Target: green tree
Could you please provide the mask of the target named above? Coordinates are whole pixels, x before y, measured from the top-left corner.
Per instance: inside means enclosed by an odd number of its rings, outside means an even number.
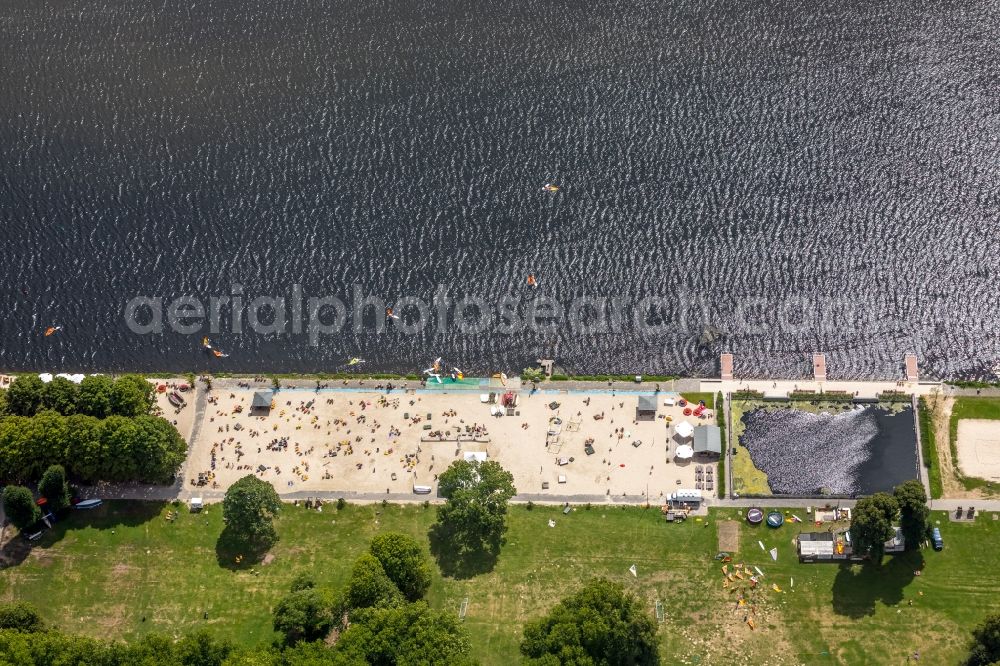
[[[136,459],[141,457],[134,449],[140,442],[140,431],[134,420],[118,415],[113,415],[99,422],[98,435],[101,442],[101,447],[106,454],[103,468],[98,475],[101,480],[112,481],[129,481],[137,478],[139,467]]]
[[[221,666],[234,650],[233,644],[228,640],[216,638],[204,630],[200,630],[183,637],[174,644],[173,650],[179,662],[185,666]]]
[[[22,434],[24,451],[29,457],[23,464],[19,478],[38,479],[49,465],[61,463],[65,458],[65,447],[68,436],[66,418],[54,411],[45,410],[24,421]]]
[[[905,541],[906,550],[916,550],[929,531],[929,524],[930,510],[927,504],[926,492],[922,483],[917,480],[910,480],[901,484],[894,489],[893,495],[899,507],[900,515],[900,525]]]
[[[305,572],[301,572],[294,577],[290,586],[290,591],[295,592],[303,590],[315,588],[316,584],[312,576]]]
[[[624,590],[621,585],[604,579],[597,579],[590,582],[579,592],[563,600],[546,617],[527,623],[520,650],[530,664],[600,664],[610,666],[623,665],[653,665],[659,662],[656,637],[656,624],[643,610],[638,599]]]
[[[3,490],[3,506],[5,514],[13,525],[19,529],[23,529],[38,521],[40,517],[40,511],[35,502],[32,492],[27,488],[21,486],[9,485]]]
[[[277,605],[273,614],[273,625],[275,630],[283,635],[286,644],[293,645],[301,641],[311,641],[324,638],[330,631],[333,625],[333,618],[330,601],[326,599],[313,587],[288,593]]]
[[[254,550],[265,550],[277,542],[278,536],[272,521],[281,511],[281,501],[272,485],[252,475],[246,475],[227,489],[223,502],[223,516],[227,529],[236,540],[249,546]]]
[[[321,642],[300,642],[294,646],[286,648],[281,654],[276,666],[370,666],[363,658],[335,651],[328,648]]]
[[[389,608],[369,608],[358,613],[347,630],[340,636],[335,649],[335,653],[376,666],[403,664],[446,664],[450,666],[470,666],[475,663],[470,655],[471,649],[470,642],[463,628],[454,614],[434,611],[422,601]]]
[[[94,417],[78,414],[66,418],[67,428],[66,455],[65,459],[68,472],[74,478],[92,483],[101,480],[109,454],[105,450],[100,435],[103,422]]]
[[[898,505],[893,497],[885,493],[877,493],[871,496],[858,500],[852,515],[850,531],[854,553],[861,555],[867,554],[875,565],[880,565],[884,552],[884,543],[894,535],[892,524],[898,512]]]
[[[6,481],[22,481],[30,478],[31,467],[35,452],[35,447],[26,435],[31,418],[19,416],[9,416],[0,420],[0,477]]]
[[[15,602],[11,603],[0,604],[0,629],[6,629],[29,633],[39,632],[45,630],[45,624],[35,607],[26,602]]]
[[[75,413],[77,409],[79,387],[68,379],[61,377],[55,377],[51,382],[45,385],[41,400],[41,408],[53,410],[63,415],[69,415]]]
[[[120,416],[133,417],[148,414],[153,404],[154,386],[143,377],[138,375],[125,375],[115,380],[110,393],[111,407],[112,413]]]
[[[39,410],[46,385],[35,375],[25,375],[15,379],[8,389],[7,394],[8,409],[10,413],[23,416],[32,416]]]
[[[965,666],[992,666],[1000,662],[1000,613],[996,613],[989,616],[973,630],[969,653],[964,662]]]
[[[448,500],[438,509],[436,522],[430,529],[431,548],[444,572],[451,575],[463,575],[490,568],[498,555],[506,532],[507,503],[516,493],[512,475],[494,461],[481,462],[460,460],[452,464],[439,478],[439,493]]]
[[[46,498],[49,511],[56,512],[68,507],[70,502],[69,489],[64,468],[60,465],[52,465],[44,472],[38,487],[39,494]]]
[[[147,415],[142,415],[132,420],[136,430],[136,439],[130,447],[134,458],[135,476],[139,480],[157,483],[170,483],[186,457],[187,445],[175,427],[164,418]]]
[[[423,597],[431,583],[431,567],[419,543],[411,537],[400,533],[382,533],[373,539],[370,546],[370,551],[381,564],[386,574],[409,601],[416,601]]]
[[[79,388],[77,410],[80,413],[101,419],[105,418],[111,414],[113,380],[104,375],[86,376],[82,381]]]
[[[397,605],[402,601],[402,595],[399,590],[387,575],[378,559],[369,553],[365,553],[359,557],[354,566],[346,591],[346,603],[349,608],[354,609],[373,607],[381,607]]]
[[[7,398],[7,389],[0,389],[0,416],[5,416],[10,414],[9,409]]]

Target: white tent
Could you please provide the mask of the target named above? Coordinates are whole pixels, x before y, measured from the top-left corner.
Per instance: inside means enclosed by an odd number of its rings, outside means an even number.
[[[487,461],[488,456],[486,452],[470,451],[464,453],[464,460],[469,461],[474,461],[483,462]]]
[[[694,432],[694,428],[690,423],[686,421],[682,421],[675,426],[675,431],[680,437],[684,438],[688,438],[692,436]]]
[[[57,377],[65,379],[76,384],[80,384],[86,375],[80,374],[74,374],[60,373],[55,376]]]
[[[53,375],[50,373],[42,373],[38,375],[40,380],[44,383],[50,383],[53,379]]]
[[[675,455],[679,459],[691,459],[694,455],[694,451],[692,447],[688,445],[682,445],[677,448]]]

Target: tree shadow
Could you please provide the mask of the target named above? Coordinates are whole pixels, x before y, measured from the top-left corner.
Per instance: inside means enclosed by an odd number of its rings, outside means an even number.
[[[921,551],[911,551],[892,556],[881,566],[875,566],[868,562],[861,564],[841,564],[833,584],[833,609],[836,614],[856,619],[874,614],[877,601],[889,606],[899,604],[903,599],[904,590],[916,576],[915,572],[923,569],[924,559]]]
[[[248,570],[262,561],[273,544],[247,541],[237,534],[227,525],[223,529],[217,540],[215,550],[218,563],[220,567],[235,571]]]
[[[41,536],[35,541],[29,541],[24,533],[9,537],[15,528],[7,525],[3,544],[0,548],[0,560],[4,567],[16,566],[22,563],[35,548],[45,549],[55,546],[71,531],[84,528],[103,530],[139,526],[161,516],[169,503],[162,501],[149,501],[115,500],[105,502],[95,509],[83,510],[68,508],[58,513],[51,527],[44,530]]]
[[[439,523],[434,523],[428,533],[431,553],[437,562],[443,576],[458,579],[468,579],[480,574],[487,573],[495,569],[503,539],[491,541],[483,547],[471,547],[465,543],[461,536]]]

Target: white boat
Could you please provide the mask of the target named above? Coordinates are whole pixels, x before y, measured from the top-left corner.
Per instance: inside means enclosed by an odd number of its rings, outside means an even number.
[[[84,510],[97,508],[101,506],[104,500],[98,499],[88,499],[80,502],[75,505],[76,509]]]

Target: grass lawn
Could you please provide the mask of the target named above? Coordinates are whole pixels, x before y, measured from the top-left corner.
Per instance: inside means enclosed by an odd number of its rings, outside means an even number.
[[[485,664],[515,663],[523,621],[541,614],[591,576],[602,575],[621,582],[645,600],[651,614],[656,600],[663,600],[667,613],[660,635],[664,663],[874,664],[905,663],[906,653],[919,649],[923,663],[954,663],[962,653],[970,628],[995,606],[1000,590],[994,555],[1000,544],[1000,523],[983,514],[974,525],[952,524],[938,511],[946,550],[888,559],[880,571],[827,564],[799,565],[791,542],[799,527],[787,524],[778,530],[742,526],[738,559],[759,566],[783,592],[766,591],[757,601],[756,631],[745,625],[734,595],[722,588],[721,564],[712,558],[718,550],[716,522],[739,517],[735,510],[713,511],[707,520],[668,526],[654,509],[597,506],[563,515],[558,507],[512,506],[508,541],[494,571],[468,580],[435,579],[428,596],[432,606],[456,612],[464,597],[469,599],[466,623],[478,658]],[[370,538],[382,530],[403,531],[425,541],[435,511],[417,506],[350,506],[338,512],[331,506],[321,513],[288,506],[278,524],[281,538],[270,564],[243,571],[218,562],[214,545],[221,528],[221,508],[215,505],[199,516],[182,510],[174,524],[164,518],[171,505],[113,502],[96,511],[73,513],[28,553],[8,546],[3,554],[12,561],[0,574],[0,598],[33,601],[49,621],[66,631],[98,636],[130,638],[152,630],[175,634],[203,626],[247,645],[272,639],[270,612],[296,573],[308,569],[323,586],[342,587],[355,557],[367,548]],[[780,552],[776,563],[757,545],[758,539]],[[627,572],[635,563],[638,578]]]
[[[772,495],[766,473],[754,466],[749,450],[742,444],[741,439],[745,429],[745,424],[742,420],[743,414],[748,411],[752,411],[764,405],[762,401],[741,401],[735,400],[730,404],[733,447],[737,450],[732,457],[733,493],[753,495]]]
[[[958,434],[958,422],[963,419],[979,419],[1000,420],[1000,399],[985,397],[960,397],[955,399],[949,425],[949,443],[956,474],[967,490],[979,488],[988,493],[992,493],[998,490],[987,480],[980,478],[963,476],[959,475],[957,446]]]

